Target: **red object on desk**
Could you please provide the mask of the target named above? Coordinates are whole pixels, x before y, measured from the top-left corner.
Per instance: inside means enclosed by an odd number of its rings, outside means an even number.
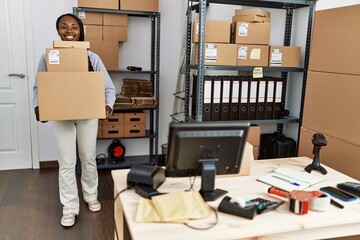
[[[307,214],[309,209],[310,204],[309,202],[313,199],[322,195],[324,194],[318,191],[310,191],[294,190],[290,192],[285,191],[278,189],[274,187],[270,187],[268,190],[268,193],[277,195],[285,198],[289,198],[290,208],[291,211],[295,213],[300,215]]]

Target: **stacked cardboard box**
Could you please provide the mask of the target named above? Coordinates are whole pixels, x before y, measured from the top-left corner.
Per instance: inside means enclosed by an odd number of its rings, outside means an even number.
[[[261,9],[255,8],[249,9],[239,9],[235,10],[235,14],[232,18],[231,29],[231,42],[237,44],[237,49],[236,66],[268,66],[269,47],[270,37],[270,13]]]
[[[205,23],[205,42],[204,63],[207,65],[221,65],[236,66],[236,44],[230,44],[230,21],[224,20],[207,20]],[[193,28],[192,40],[195,44],[195,48],[194,61],[196,65],[198,61],[198,49],[199,27],[199,21],[195,20],[193,23]]]
[[[78,0],[78,6],[81,7],[96,8],[105,9],[124,10],[139,11],[154,12],[158,12],[158,0],[100,0]]]
[[[88,72],[88,58],[87,49],[90,44],[82,42],[70,42],[54,41],[53,48],[46,50],[46,60],[48,72],[38,72],[37,76],[40,118],[41,121],[54,120],[71,120],[82,119],[105,118],[105,108],[104,75],[100,72]]]
[[[91,46],[90,50],[98,54],[104,63],[105,67],[109,70],[117,70],[119,64],[118,60],[119,42],[127,42],[128,16],[125,14],[99,13],[80,11],[77,14],[84,24],[85,32],[85,40],[91,42]]]
[[[324,147],[322,147],[320,156],[321,162],[354,178],[360,179],[360,162],[359,158],[360,152],[360,129],[359,125],[360,111],[356,105],[360,100],[360,62],[357,60],[360,53],[359,31],[355,32],[353,30],[359,28],[360,5],[351,6],[319,11],[315,13],[314,29],[310,55],[310,60],[305,100],[303,121],[300,138],[299,152],[299,156],[303,155],[313,158],[313,146],[311,140],[312,135],[319,132],[326,136],[328,144]]]
[[[98,138],[109,138],[130,137],[141,137],[145,136],[145,121],[146,117],[145,113],[141,111],[135,112],[128,112],[114,113],[107,119],[99,121],[98,134]]]

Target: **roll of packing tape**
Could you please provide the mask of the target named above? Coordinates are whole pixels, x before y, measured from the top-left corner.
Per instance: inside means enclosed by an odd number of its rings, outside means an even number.
[[[310,201],[310,209],[316,211],[326,211],[329,207],[331,199],[328,195],[324,194],[322,195],[317,197]]]

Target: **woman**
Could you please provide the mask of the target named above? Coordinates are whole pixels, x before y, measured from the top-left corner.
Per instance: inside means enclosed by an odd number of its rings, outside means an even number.
[[[79,214],[79,201],[75,170],[76,162],[76,144],[77,146],[82,168],[81,181],[83,196],[88,205],[89,210],[95,212],[100,211],[101,205],[97,199],[98,179],[96,160],[96,147],[98,119],[91,119],[87,120],[75,120],[53,121],[53,129],[57,147],[60,155],[59,160],[59,186],[60,200],[63,206],[63,215],[61,219],[62,226],[69,227],[73,226],[75,222],[75,216]],[[76,16],[72,14],[64,14],[57,19],[56,26],[57,31],[62,41],[84,41],[84,28],[80,19]],[[115,89],[112,81],[104,65],[99,56],[88,50],[89,67],[89,71],[100,71],[104,73],[105,79],[105,87],[106,117],[110,116],[115,100]],[[34,94],[33,103],[35,110],[36,118],[39,122],[39,112],[38,101],[37,82],[34,83]],[[38,68],[38,72],[47,72],[45,53],[40,60]]]

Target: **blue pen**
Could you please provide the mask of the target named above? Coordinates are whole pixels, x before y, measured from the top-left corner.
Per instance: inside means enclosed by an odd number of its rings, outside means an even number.
[[[276,175],[273,175],[273,177],[287,182],[295,186],[299,186],[301,185],[297,183],[289,180],[287,179],[282,178]]]

